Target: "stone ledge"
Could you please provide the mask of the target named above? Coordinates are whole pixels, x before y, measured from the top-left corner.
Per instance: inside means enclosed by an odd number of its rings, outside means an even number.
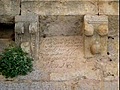
[[[118,0],[21,0],[22,2],[27,1],[62,1],[60,2],[69,1],[120,1]]]
[[[97,0],[21,0],[22,2],[27,1],[59,1],[63,2],[70,1],[99,1]]]
[[[21,5],[21,14],[23,15],[27,13],[35,13],[39,15],[77,15],[92,14],[98,14],[98,9],[97,2],[89,2],[75,1],[61,2],[53,1],[49,2],[45,1],[40,1],[36,2],[34,1],[32,2],[22,2]]]
[[[119,2],[115,1],[110,2],[100,1],[99,4],[99,14],[110,15],[119,15]]]

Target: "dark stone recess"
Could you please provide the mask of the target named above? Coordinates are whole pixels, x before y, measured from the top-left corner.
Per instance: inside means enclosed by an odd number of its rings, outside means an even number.
[[[1,23],[0,24],[0,39],[9,39],[14,41],[15,36],[13,35],[15,35],[14,32],[14,28],[15,24]]]

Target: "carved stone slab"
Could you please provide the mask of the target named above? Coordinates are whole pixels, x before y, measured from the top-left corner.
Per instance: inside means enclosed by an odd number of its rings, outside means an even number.
[[[84,18],[84,54],[86,58],[92,57],[96,55],[107,55],[107,43],[108,27],[108,17],[103,15],[100,16],[96,15],[85,15]]]
[[[23,49],[24,50],[27,52],[34,58],[36,57],[37,58],[39,47],[39,16],[34,14],[28,14],[30,15],[26,15],[16,16],[15,19],[15,36],[16,40],[15,38],[17,44],[21,46]]]

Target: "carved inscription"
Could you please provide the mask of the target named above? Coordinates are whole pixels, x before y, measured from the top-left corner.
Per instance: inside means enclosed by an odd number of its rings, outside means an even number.
[[[82,37],[78,36],[69,36],[65,37],[48,37],[41,40],[39,56],[39,58],[40,64],[39,62],[40,68],[43,68],[47,70],[48,71],[54,72],[58,72],[62,70],[62,71],[65,70],[65,71],[68,70],[72,70],[76,68],[77,61],[78,63],[79,61],[79,60],[83,58],[83,44]]]

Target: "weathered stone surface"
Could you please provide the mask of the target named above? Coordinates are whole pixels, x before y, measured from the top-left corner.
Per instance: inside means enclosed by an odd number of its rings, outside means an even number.
[[[114,36],[116,37],[108,37],[108,56],[109,56],[111,61],[116,61],[116,63],[119,59],[118,60],[119,52],[119,42],[118,44],[119,40],[118,42],[118,36]]]
[[[33,71],[27,75],[25,76],[19,76],[17,79],[19,80],[30,81],[28,80],[33,81],[31,80],[36,81],[49,81],[50,80],[49,77],[49,73],[48,73],[45,71],[43,71],[39,69],[35,68],[35,65],[34,67],[34,71]]]
[[[0,82],[0,90],[29,90],[29,88],[30,84],[28,83],[16,83],[12,82],[14,83],[8,82]]]
[[[14,17],[9,15],[0,15],[0,23],[8,23],[13,24],[14,22]]]
[[[14,23],[14,16],[21,14],[20,13],[20,0],[0,0],[0,22],[3,23]]]
[[[20,0],[0,0],[0,15],[9,15],[14,16],[19,14],[20,12]]]
[[[109,36],[115,37],[113,36],[118,36],[119,28],[119,16],[117,15],[109,15],[108,19],[109,23],[108,22],[109,32],[108,31]]]
[[[118,90],[119,89],[118,82],[119,81],[106,81],[104,82],[103,83],[103,90]]]
[[[109,58],[107,62],[105,62],[101,63],[102,67],[101,71],[103,71],[103,79],[106,80],[110,80],[108,81],[113,80],[118,80],[118,63],[115,61],[109,61]]]
[[[74,69],[75,68],[75,64],[78,60],[78,63],[80,58],[82,62],[83,61],[85,60],[82,55],[83,55],[82,50],[83,52],[82,47],[83,49],[82,45],[83,47],[82,38],[81,36],[73,36],[63,37],[57,36],[55,37],[51,37],[41,38],[40,45],[39,56],[39,60],[38,65],[42,68],[43,68],[48,71],[51,72],[51,71],[54,72],[59,72],[63,71],[66,72],[67,70],[70,71]]]
[[[9,44],[13,43],[13,41],[9,39],[0,39],[0,54],[3,50],[4,51],[5,48],[9,46]]]
[[[97,2],[91,2],[93,3],[89,2],[84,2],[76,1],[62,2],[58,1],[60,2],[54,1],[49,2],[45,1],[47,2],[43,1],[38,1],[40,2],[22,2],[21,5],[21,14],[23,15],[27,13],[35,13],[39,15],[83,15],[88,13],[91,14],[97,14],[98,12]]]
[[[83,22],[82,24],[83,20],[83,16],[75,15],[77,16],[67,15],[69,16],[65,15],[61,16],[56,15],[58,16],[52,15],[54,16],[50,15],[48,16],[40,16],[40,28],[41,36],[47,36],[45,37],[50,36],[65,36],[82,35],[82,30]]]
[[[38,22],[39,20],[39,16],[36,14],[31,13],[27,15],[17,15],[15,16],[15,20],[16,24],[18,22]]]
[[[119,11],[118,13],[119,9],[119,3],[117,1],[107,2],[101,2],[103,1],[99,2],[99,14],[110,15],[119,15]]]
[[[97,0],[20,0],[23,1],[62,1],[60,2],[64,1],[62,2],[67,1],[99,1]],[[110,0],[113,1],[115,0]]]
[[[100,79],[99,70],[94,71],[92,69],[96,63],[94,61],[89,63],[85,63],[85,61],[83,51],[83,45],[82,40],[83,40],[81,36],[58,36],[54,37],[51,37],[41,38],[39,55],[39,59],[36,64],[36,66],[44,71],[46,71],[50,73],[50,80],[67,80],[76,79],[76,78],[80,79],[84,77],[92,79]]]
[[[0,81],[0,90],[73,90],[70,88],[72,87],[68,85],[64,82],[46,82],[42,81],[44,82],[25,82],[27,83],[24,82],[20,83],[22,82],[17,83],[13,83],[9,82],[7,83],[3,82],[2,84]]]
[[[60,0],[61,2],[68,1],[120,1],[118,0]],[[25,1],[44,1],[42,0],[21,0],[22,2]],[[43,0],[46,1],[59,1],[57,0]]]
[[[98,80],[99,81],[95,80],[85,79],[84,80],[80,80],[75,86],[75,89],[73,90],[104,90],[102,89],[101,88],[100,81]],[[106,88],[105,90],[107,90]]]

